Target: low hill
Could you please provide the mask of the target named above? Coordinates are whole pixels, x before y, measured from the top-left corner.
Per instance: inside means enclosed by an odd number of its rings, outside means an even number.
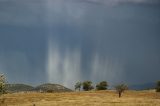
[[[35,88],[29,85],[23,84],[7,84],[6,87],[7,91],[10,92],[19,92],[26,91],[30,91]]]
[[[38,86],[33,89],[33,91],[37,91],[48,92],[69,92],[73,91],[63,86],[58,84],[54,84],[46,83],[47,84],[43,84]]]
[[[35,92],[33,91],[38,92],[68,92],[73,91],[61,85],[55,84],[45,83],[47,84],[43,84],[36,87],[33,87],[29,85],[23,84],[7,84],[6,87],[7,91],[10,92],[20,92],[31,91]]]

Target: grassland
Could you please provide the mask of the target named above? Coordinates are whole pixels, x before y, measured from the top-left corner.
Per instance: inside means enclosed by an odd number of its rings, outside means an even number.
[[[114,91],[91,91],[89,92],[81,92],[55,93],[22,93],[6,94],[0,97],[2,101],[4,97],[4,103],[1,103],[0,106],[160,106],[160,93],[157,93],[153,91],[127,91],[123,94],[121,98],[118,98],[118,96],[116,92]]]

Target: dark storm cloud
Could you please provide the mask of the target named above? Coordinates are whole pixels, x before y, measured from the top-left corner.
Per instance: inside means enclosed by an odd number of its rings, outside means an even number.
[[[44,73],[45,68],[42,67],[45,63],[44,59],[45,60],[46,42],[47,38],[45,37],[46,33],[44,29],[36,28],[32,29],[33,27],[32,28],[22,27],[12,26],[4,25],[0,25],[0,65],[0,70],[7,75],[7,80],[8,78],[9,82],[19,82],[23,81],[29,83],[34,83],[39,82],[39,79],[36,79],[36,77],[40,77],[44,82],[45,78],[45,71]]]
[[[2,24],[19,25],[23,25],[28,26],[32,25],[40,26],[40,24],[44,24],[48,23],[47,16],[47,14],[46,14],[49,8],[51,8],[58,11],[63,9],[66,8],[70,8],[69,5],[74,6],[74,3],[78,3],[82,2],[92,4],[103,4],[103,5],[107,4],[107,6],[113,6],[118,4],[129,3],[134,4],[132,3],[141,4],[152,4],[157,5],[155,4],[160,4],[160,1],[158,0],[66,0],[68,1],[64,0],[31,0],[16,0],[12,1],[8,0],[0,0],[0,13],[1,11],[0,20],[1,18],[0,23]],[[83,8],[90,5],[81,4]],[[78,12],[76,15],[73,16],[79,15],[77,14],[81,12],[80,8]],[[66,14],[67,14],[70,12],[66,10],[63,10],[68,12]],[[56,18],[56,15],[57,14],[52,15],[55,16],[54,18]],[[62,7],[61,9],[59,8],[58,7],[58,6]],[[65,13],[63,14],[60,15],[65,15]],[[70,11],[74,11],[74,9]],[[74,7],[70,7],[72,8]],[[52,11],[51,9],[50,11]]]
[[[50,82],[63,84],[69,86],[73,85],[74,82],[80,80],[92,80],[95,82],[106,80],[113,84],[118,82],[139,83],[151,82],[157,80],[160,73],[160,65],[159,67],[160,59],[160,45],[159,41],[160,29],[160,8],[156,5],[160,2],[157,0],[68,0],[70,1],[62,0],[43,0],[39,1],[35,0],[31,1],[23,0],[24,1],[16,0],[14,1],[0,1],[0,67],[0,71],[7,74],[9,81],[18,82],[37,83],[50,81]],[[140,5],[143,4],[152,4],[156,6],[148,5]],[[95,4],[106,4],[104,5],[93,5]]]
[[[129,3],[134,4],[139,4],[152,5],[156,5],[154,4],[159,5],[160,3],[160,1],[158,0],[77,0],[78,2],[82,2],[94,4],[101,5],[110,5],[110,6],[122,4],[131,4]]]

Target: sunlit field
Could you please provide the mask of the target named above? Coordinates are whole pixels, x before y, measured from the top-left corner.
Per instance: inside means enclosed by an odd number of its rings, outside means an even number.
[[[160,106],[160,93],[157,93],[153,91],[127,91],[123,94],[121,98],[118,98],[118,96],[116,92],[114,91],[91,91],[89,92],[79,92],[61,93],[22,93],[6,94],[2,96],[1,97],[1,106]]]

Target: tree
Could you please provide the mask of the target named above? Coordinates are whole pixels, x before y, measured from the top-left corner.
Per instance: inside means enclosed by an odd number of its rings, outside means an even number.
[[[100,82],[100,83],[96,85],[96,89],[99,90],[106,90],[108,86],[108,83],[105,81],[104,81]]]
[[[157,81],[156,90],[156,92],[160,92],[160,81]]]
[[[0,95],[5,93],[6,91],[6,84],[5,86],[6,82],[6,79],[4,75],[2,74],[0,74]]]
[[[115,88],[119,95],[119,99],[120,98],[123,92],[128,89],[128,86],[124,84],[120,84],[120,85],[115,86]]]
[[[79,89],[78,90],[80,91],[82,84],[81,82],[77,82],[75,85],[75,90]]]
[[[88,91],[94,89],[93,85],[92,87],[92,82],[90,81],[87,81],[83,82],[83,89],[84,91]]]

